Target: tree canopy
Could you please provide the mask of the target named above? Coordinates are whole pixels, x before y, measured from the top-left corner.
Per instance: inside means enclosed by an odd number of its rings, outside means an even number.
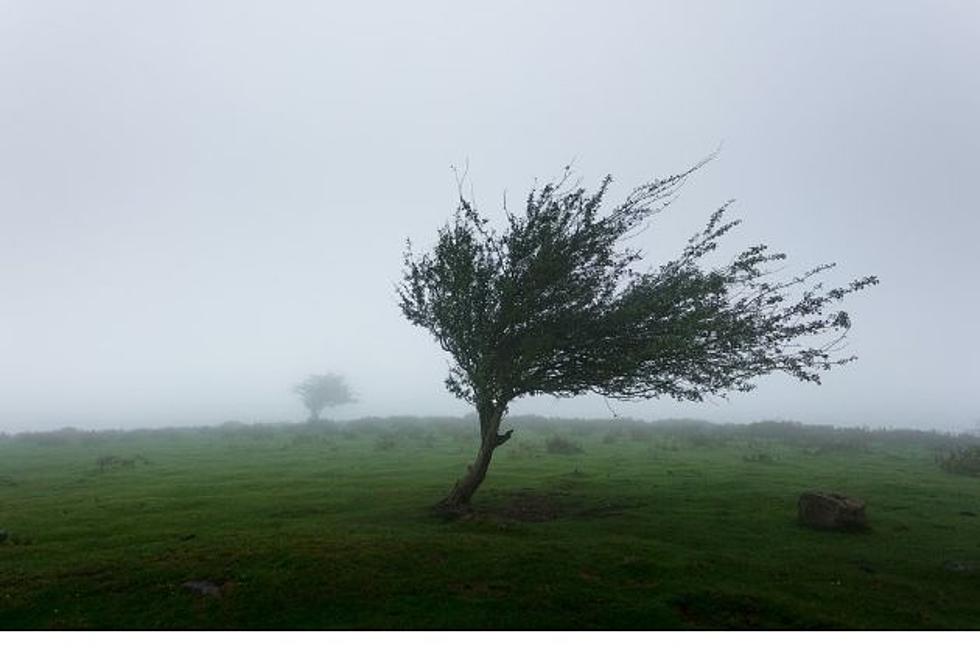
[[[320,375],[311,375],[294,387],[294,392],[299,396],[310,413],[310,421],[318,420],[321,412],[326,408],[354,402],[355,398],[342,375],[331,373]]]

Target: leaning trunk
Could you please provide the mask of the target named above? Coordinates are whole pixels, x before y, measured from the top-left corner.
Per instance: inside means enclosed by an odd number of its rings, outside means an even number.
[[[505,409],[494,407],[480,410],[481,441],[479,450],[475,460],[467,469],[466,474],[458,480],[452,490],[436,507],[438,511],[448,513],[461,513],[467,510],[472,497],[484,480],[495,449],[506,441],[510,436],[510,432],[502,436],[497,432]]]

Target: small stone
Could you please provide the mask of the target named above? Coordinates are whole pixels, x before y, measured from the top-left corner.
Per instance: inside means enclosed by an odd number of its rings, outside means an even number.
[[[221,587],[212,581],[206,580],[195,580],[185,582],[180,586],[196,594],[203,596],[213,596],[217,597],[221,595]]]
[[[971,573],[977,569],[978,565],[970,561],[954,560],[948,560],[943,563],[943,568],[948,571],[955,573]]]
[[[856,562],[858,568],[866,573],[871,574],[877,574],[877,568],[869,562],[865,560],[860,560]]]

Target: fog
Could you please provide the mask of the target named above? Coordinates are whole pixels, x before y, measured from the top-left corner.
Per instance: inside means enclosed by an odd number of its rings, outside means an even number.
[[[788,253],[788,274],[829,260],[840,263],[828,282],[876,273],[882,284],[849,299],[854,324],[847,350],[861,359],[827,374],[821,387],[771,376],[753,393],[695,405],[666,400],[607,404],[601,397],[519,400],[510,412],[568,416],[695,417],[721,422],[784,419],[831,424],[960,429],[980,421],[980,361],[976,340],[980,304],[976,182],[980,168],[980,5],[974,2],[853,3],[441,2],[56,2],[0,1],[0,430],[152,426],[305,419],[305,409],[289,388],[310,373],[341,372],[361,399],[324,416],[468,413],[443,387],[448,359],[426,333],[409,325],[395,303],[405,238],[426,247],[453,210],[456,188],[451,166],[470,167],[467,182],[485,215],[500,221],[503,194],[520,199],[536,179],[550,178],[571,161],[586,184],[614,175],[613,199],[652,177],[680,171],[721,146],[720,156],[686,185],[678,201],[636,240],[652,264],[673,253],[729,197],[744,224],[726,239],[727,252],[760,240]]]

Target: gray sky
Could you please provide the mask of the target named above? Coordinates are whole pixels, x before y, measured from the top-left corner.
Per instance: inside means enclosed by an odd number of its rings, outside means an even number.
[[[475,195],[486,214],[499,219],[502,192],[520,198],[536,178],[550,178],[572,159],[587,183],[612,172],[620,195],[644,180],[680,170],[723,144],[721,157],[700,173],[639,243],[652,257],[673,254],[723,200],[737,198],[733,214],[746,220],[727,247],[763,241],[790,254],[790,272],[829,260],[840,262],[832,281],[878,273],[883,283],[848,302],[855,323],[849,347],[861,360],[830,374],[819,387],[776,376],[764,381],[755,393],[697,406],[665,400],[613,406],[620,415],[740,421],[771,418],[842,424],[962,428],[980,421],[978,210],[974,194],[980,170],[980,3],[972,2],[412,2],[179,2],[0,0],[0,430],[303,419],[304,409],[288,388],[308,373],[345,372],[363,400],[334,415],[461,414],[469,409],[444,391],[446,358],[426,333],[409,325],[397,310],[395,292],[405,237],[426,246],[452,211],[455,187],[450,165],[468,162]],[[574,416],[610,414],[601,398],[519,401],[512,411]]]

